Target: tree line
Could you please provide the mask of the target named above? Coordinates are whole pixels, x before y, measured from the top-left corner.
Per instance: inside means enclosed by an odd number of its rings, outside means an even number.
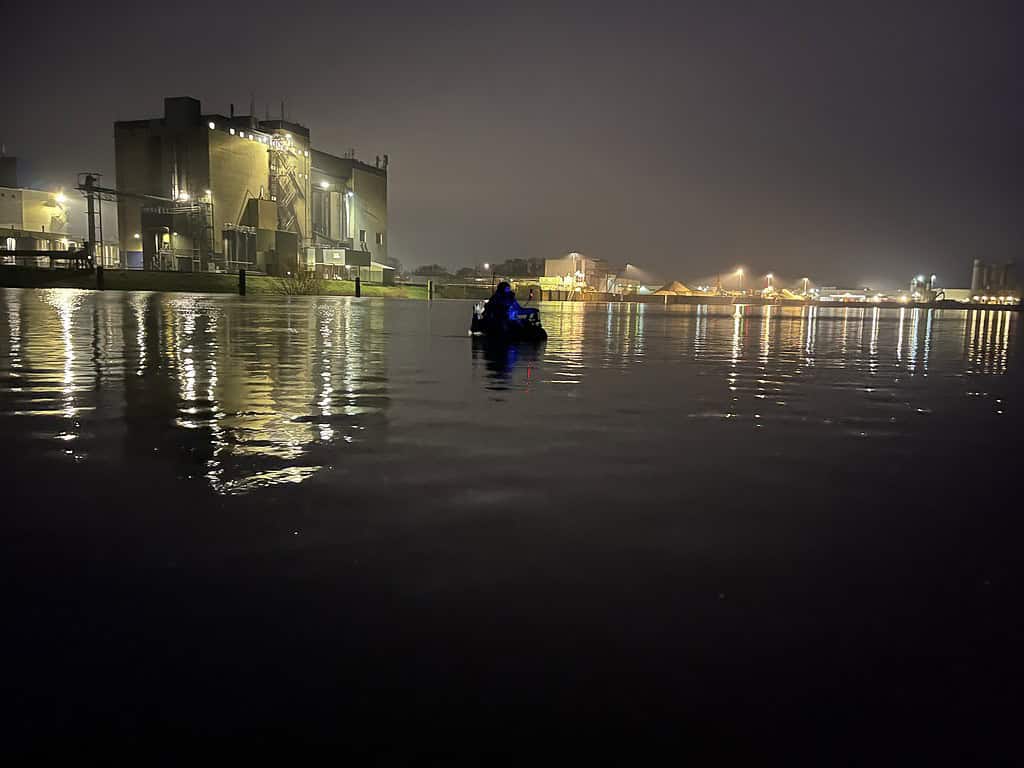
[[[423,265],[412,270],[412,275],[434,279],[471,279],[481,277],[488,277],[492,275],[514,277],[533,277],[544,276],[544,258],[517,258],[490,265],[486,270],[482,265],[474,267],[462,267],[453,272],[448,267],[438,264]]]

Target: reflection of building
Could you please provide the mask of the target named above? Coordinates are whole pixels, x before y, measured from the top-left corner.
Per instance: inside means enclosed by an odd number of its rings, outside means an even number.
[[[155,269],[233,271],[239,268],[282,275],[305,267],[331,274],[358,266],[367,268],[364,277],[380,275],[387,256],[387,157],[372,166],[349,157],[339,158],[311,148],[309,128],[284,120],[259,120],[253,115],[203,114],[198,99],[166,98],[163,118],[115,122],[119,234],[127,265]]]
[[[973,265],[971,287],[972,299],[977,302],[984,303],[1018,303],[1022,296],[1014,262],[1000,265],[986,264],[979,259],[975,259]]]

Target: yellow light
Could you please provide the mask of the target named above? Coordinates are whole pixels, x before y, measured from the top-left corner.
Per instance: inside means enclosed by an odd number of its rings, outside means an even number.
[[[329,182],[325,181],[321,181],[320,183],[320,187],[325,190],[329,189],[330,187],[331,186]]]
[[[210,189],[206,189],[205,191],[205,195],[208,197],[210,197],[212,196],[212,192]]]
[[[189,194],[186,192],[180,192],[179,195],[179,200],[184,202],[189,200],[190,198]]]
[[[57,192],[55,195],[55,201],[59,204],[63,205],[67,199],[63,192]]]

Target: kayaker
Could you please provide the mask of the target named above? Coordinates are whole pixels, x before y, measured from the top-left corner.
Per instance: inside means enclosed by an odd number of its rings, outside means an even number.
[[[496,320],[504,322],[514,317],[513,312],[519,313],[520,307],[508,281],[501,281],[485,306],[484,313],[484,320]]]

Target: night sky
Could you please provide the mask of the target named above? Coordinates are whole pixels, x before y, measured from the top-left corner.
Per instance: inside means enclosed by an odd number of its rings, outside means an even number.
[[[807,273],[819,284],[896,286],[920,272],[936,272],[947,287],[967,286],[971,259],[1013,260],[1024,242],[1020,142],[1024,132],[1020,11],[1010,2],[819,2],[513,3],[336,3],[58,2],[16,5],[5,10],[5,113],[0,138],[22,161],[22,184],[71,187],[77,171],[99,169],[113,182],[113,120],[160,116],[163,96],[195,95],[209,112],[246,111],[253,90],[259,115],[286,99],[288,117],[310,127],[315,146],[338,154],[353,146],[363,160],[390,154],[390,251],[407,265],[439,262],[455,266],[516,257],[553,257],[569,249],[641,266],[662,277],[695,281],[742,264],[752,276],[769,271],[792,281]]]

